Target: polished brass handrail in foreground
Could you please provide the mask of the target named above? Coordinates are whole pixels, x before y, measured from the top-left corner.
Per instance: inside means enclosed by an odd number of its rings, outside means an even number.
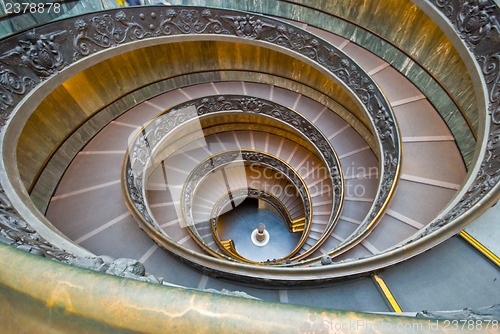
[[[407,333],[396,329],[403,328],[410,323],[422,328],[432,327],[434,333],[447,333],[445,322],[434,320],[384,314],[372,314],[284,304],[230,296],[177,287],[154,285],[143,282],[119,278],[47,260],[15,249],[0,242],[0,265],[3,269],[0,278],[0,303],[3,307],[2,329],[6,332],[52,333],[56,331],[63,333],[85,332],[105,334],[123,332],[153,333],[173,329],[186,333],[204,332],[225,334],[234,333],[236,327],[241,334],[270,333],[304,333],[325,324],[338,324],[347,328],[354,323],[377,328],[387,328],[390,324],[392,333]]]

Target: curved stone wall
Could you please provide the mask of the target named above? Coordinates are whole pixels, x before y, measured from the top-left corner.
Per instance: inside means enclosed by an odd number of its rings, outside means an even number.
[[[469,72],[471,68],[465,65],[452,42],[435,21],[411,1],[407,0],[387,1],[325,1],[297,0],[258,1],[200,0],[193,1],[171,0],[170,4],[199,5],[253,11],[294,20],[334,33],[362,46],[389,62],[392,66],[410,79],[427,96],[446,122],[456,139],[465,162],[469,166],[474,157],[476,141],[483,120],[478,116],[477,101]],[[7,20],[0,21],[0,33],[9,34],[55,19],[58,15],[33,15],[28,13],[19,17],[14,17],[11,22]],[[117,4],[112,1],[98,3],[94,2],[89,3],[69,1],[61,6],[69,11],[61,17],[68,17],[104,9],[116,8]],[[437,5],[446,8],[452,8],[449,1],[436,1]],[[475,14],[462,16],[462,21],[473,19]],[[426,1],[416,1],[421,8],[426,6]],[[155,1],[145,0],[143,4],[154,5]]]
[[[340,0],[336,1],[292,0],[268,1],[252,1],[238,2],[226,0],[193,1],[173,0],[171,4],[198,5],[202,3],[211,6],[253,11],[300,22],[304,25],[308,25],[337,34],[369,50],[385,60],[414,83],[428,98],[439,112],[448,125],[458,144],[465,162],[469,166],[474,156],[477,134],[482,125],[482,119],[478,116],[477,101],[469,71],[460,54],[440,26],[410,0],[384,1]]]
[[[42,77],[51,77],[46,83],[57,83],[56,77],[61,83],[76,71],[81,70],[86,66],[78,67],[83,63],[79,59],[94,53],[93,59],[101,60],[109,59],[105,52],[98,51],[122,44],[128,38],[142,39],[153,35],[145,30],[146,25],[137,23],[135,15],[128,17],[124,12],[117,12],[114,18],[107,14],[95,16],[86,21],[80,18],[74,22],[75,30],[70,30],[70,35],[74,35],[73,44],[75,51],[73,55],[76,66],[70,66],[66,69],[65,61],[61,56],[55,41],[67,33],[67,30],[47,32],[49,42],[45,42],[46,36],[34,31],[26,32],[26,43],[32,43],[36,40],[43,41],[41,45],[54,48],[53,63],[48,65],[35,63],[28,66],[36,73]],[[268,28],[272,27],[276,36],[266,37],[267,42],[290,45],[292,50],[296,50],[303,55],[317,60],[323,66],[333,59],[338,60],[338,51],[332,50],[327,47],[319,52],[317,48],[321,43],[309,35],[296,33],[293,28],[286,29],[286,25],[273,25],[265,19],[254,20],[249,16],[222,16],[224,20],[232,21],[231,29],[235,30],[236,35],[247,40],[255,39],[260,33]],[[332,71],[338,72],[340,77],[347,82],[350,89],[359,91],[361,95],[368,93],[367,99],[361,98],[357,101],[364,103],[377,120],[382,139],[387,146],[394,142],[397,136],[390,133],[394,129],[390,125],[385,113],[389,112],[384,103],[384,99],[379,96],[370,95],[371,90],[376,86],[362,86],[369,83],[369,78],[360,78],[355,63],[350,63],[346,58],[341,60],[338,68],[333,67]],[[178,12],[174,9],[170,9],[161,14],[160,30],[156,33],[169,35],[173,25],[182,33],[188,33],[195,29],[195,34],[207,32],[218,34],[224,32],[221,21],[213,18],[210,10],[203,10],[197,9],[186,11],[177,19]],[[25,105],[16,112],[9,125],[23,122],[30,113],[33,105]],[[81,107],[82,111],[91,110],[98,104],[106,104],[105,101],[86,101],[84,96],[79,96],[81,102],[73,104]],[[397,175],[398,165],[397,158],[393,157],[394,151],[390,153],[384,160],[384,168],[395,168]],[[30,96],[30,103],[45,96],[50,85],[43,85]],[[382,182],[381,190],[389,199],[393,191],[385,183],[385,178]],[[142,13],[138,16],[139,20],[153,21],[158,17],[154,12],[150,12],[149,18]],[[136,48],[144,41],[129,42],[123,46],[125,50]],[[4,144],[16,137],[16,131],[9,127],[7,139]],[[90,21],[96,34],[92,35],[86,33]],[[221,47],[223,54],[230,53],[230,48],[226,45]],[[7,47],[15,45],[15,40],[6,40]],[[7,52],[5,57],[19,53],[15,47],[11,53]],[[210,53],[203,53],[199,59],[210,58]],[[180,25],[176,20],[187,20],[185,26]],[[116,22],[124,26],[124,30],[116,28]],[[243,63],[252,57],[242,56]],[[252,46],[258,43],[254,42],[240,45]],[[155,24],[150,23],[149,28],[154,31]],[[4,145],[4,154],[8,154],[9,150]],[[121,53],[110,59],[120,59]],[[34,84],[31,78],[27,77],[29,84]],[[130,67],[136,66],[141,62],[134,62]],[[287,56],[286,52],[281,54],[285,60]],[[110,30],[100,30],[103,26]],[[103,86],[104,95],[108,92]],[[223,63],[224,59],[215,58]],[[376,205],[385,206],[377,201]],[[187,17],[182,17],[186,13],[190,13]],[[216,43],[225,43],[222,39]],[[162,55],[157,55],[163,60]],[[8,163],[9,168],[13,167]],[[194,13],[193,17],[189,16]]]
[[[231,81],[257,82],[287,89],[309,97],[320,102],[339,115],[344,119],[359,133],[376,153],[378,148],[371,132],[351,113],[334,100],[314,89],[301,83],[274,75],[254,72],[240,71],[211,71],[183,75],[160,81],[141,88],[121,97],[94,114],[70,134],[59,146],[54,149],[34,181],[29,192],[32,199],[40,211],[44,212],[56,187],[66,168],[83,146],[107,124],[114,119],[138,104],[146,100],[175,89],[208,82]]]
[[[269,73],[303,83],[342,103],[350,111],[364,122],[368,126],[366,118],[350,97],[338,86],[334,85],[328,77],[312,67],[285,54],[248,44],[226,42],[219,40],[162,44],[157,46],[138,49],[118,55],[94,65],[63,82],[41,101],[23,128],[17,150],[18,165],[21,177],[26,188],[31,189],[34,180],[55,148],[62,144],[72,132],[105,106],[136,89],[164,79],[185,74],[224,69],[235,69]]]

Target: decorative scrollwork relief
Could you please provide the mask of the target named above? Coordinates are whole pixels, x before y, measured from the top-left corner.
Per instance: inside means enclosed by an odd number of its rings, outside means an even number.
[[[106,14],[92,17],[88,22],[83,19],[77,19],[74,24],[74,28],[71,32],[74,36],[73,44],[75,51],[72,59],[77,60],[94,52],[100,49],[124,43],[127,39],[130,41],[147,37],[152,37],[154,34],[149,31],[142,25],[136,22],[133,14],[130,19],[123,11],[118,11],[114,17],[110,14]]]
[[[490,87],[489,95],[489,99],[491,103],[489,110],[493,124],[500,125],[500,54],[495,54],[478,56],[477,59],[478,62],[481,66],[486,84]]]
[[[75,257],[69,253],[61,249],[50,244],[43,238],[23,219],[19,215],[6,195],[3,189],[0,186],[0,242],[7,244],[33,254],[62,261]]]
[[[445,15],[449,18],[451,18],[453,13],[453,7],[450,3],[450,0],[436,0],[436,6],[439,8],[441,8]]]
[[[423,230],[419,233],[416,239],[430,234],[447,225],[454,220],[464,214],[480,201],[496,187],[500,180],[500,41],[500,26],[497,18],[500,14],[499,8],[491,1],[450,1],[435,1],[437,8],[445,12],[452,25],[474,56],[481,68],[486,88],[489,93],[488,109],[490,117],[490,129],[483,160],[472,184],[457,204],[440,218],[432,222]]]
[[[157,32],[157,34],[171,35],[172,34],[201,34],[205,33],[222,34],[230,33],[223,25],[217,15],[214,15],[212,10],[208,9],[183,9],[179,10],[175,9],[168,9],[165,14],[160,15],[161,22],[159,24],[160,29]]]
[[[223,19],[230,21],[236,35],[240,37],[252,39],[258,38],[263,30],[270,28],[274,28],[275,26],[267,23],[262,20],[258,17],[248,14],[244,15],[222,16]]]
[[[43,77],[47,77],[55,74],[67,65],[65,60],[61,51],[61,44],[66,40],[67,30],[53,32],[47,35],[43,34],[37,34],[34,29],[26,33],[25,39],[20,39],[16,47],[3,53],[0,57],[0,62],[14,67],[19,66],[30,68],[37,76]]]
[[[288,166],[283,162],[271,155],[254,151],[238,150],[226,151],[209,158],[202,162],[193,169],[186,180],[182,194],[182,199],[181,203],[183,216],[188,227],[199,239],[203,243],[204,241],[197,231],[194,223],[193,214],[193,200],[199,187],[207,177],[216,171],[236,163],[248,163],[255,164],[258,168],[271,169],[282,174],[293,185],[300,197],[304,207],[304,211],[306,219],[306,226],[310,223],[310,219],[312,212],[312,204],[306,186],[301,178]],[[261,194],[260,190],[243,189],[249,194]],[[277,209],[283,206],[271,197],[271,203],[276,203]],[[286,209],[282,208],[284,216],[288,215]],[[218,205],[221,211],[222,206]],[[205,247],[210,247],[206,243]],[[265,196],[269,197],[264,191]],[[236,191],[235,195],[239,195]]]
[[[303,117],[289,109],[272,102],[258,98],[234,95],[212,96],[186,102],[166,112],[143,130],[129,150],[130,155],[129,160],[131,168],[128,172],[128,182],[133,202],[137,201],[137,210],[145,215],[146,221],[157,230],[160,230],[147,212],[140,184],[143,182],[143,171],[155,146],[173,129],[194,118],[225,111],[234,111],[268,116],[281,121],[298,130],[309,139],[321,154],[330,173],[330,182],[334,204],[330,221],[332,228],[335,223],[334,219],[342,206],[342,179],[339,161],[332,147],[319,130]],[[193,180],[203,177],[219,162],[220,156],[205,162],[201,168],[199,175],[192,176]],[[189,208],[194,188],[193,184],[187,184],[184,193],[186,204]],[[235,155],[234,159],[239,158]]]
[[[12,108],[22,95],[31,89],[44,78],[54,75],[64,68],[67,64],[64,59],[60,46],[66,39],[67,32],[65,30],[61,31],[57,31],[49,34],[37,34],[34,30],[30,30],[25,34],[24,38],[19,39],[16,46],[4,52],[0,57],[0,97],[1,125],[3,127],[10,116],[10,108]],[[24,71],[21,68],[29,69],[32,73]]]
[[[473,48],[495,30],[498,34],[498,23],[497,18],[493,15],[495,7],[495,4],[488,3],[488,1],[479,1],[465,1],[458,13],[456,23],[459,34],[469,46]]]
[[[0,65],[0,110],[1,116],[0,123],[0,127],[4,126],[10,117],[10,112],[9,108],[13,106],[15,102],[14,94],[18,96],[23,95],[26,91],[28,86],[31,87],[35,85],[34,80],[29,77],[20,77],[13,71]]]

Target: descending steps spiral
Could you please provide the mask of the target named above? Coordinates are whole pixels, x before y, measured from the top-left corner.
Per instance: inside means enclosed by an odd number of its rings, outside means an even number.
[[[29,181],[30,166],[23,164],[19,184],[27,188],[42,214],[34,213],[41,225],[23,227],[26,233],[39,233],[62,250],[66,262],[74,261],[63,252],[75,253],[74,257],[133,258],[144,264],[148,273],[184,287],[242,290],[265,299],[288,301],[288,287],[306,285],[328,290],[325,284],[348,278],[362,277],[405,260],[436,245],[453,233],[438,217],[447,213],[466,181],[467,171],[462,148],[432,100],[387,62],[367,50],[325,30],[262,16],[228,10],[176,7],[167,9],[152,7],[83,16],[73,22],[75,27],[67,30],[73,42],[60,47],[61,53],[71,51],[71,60],[65,60],[55,74],[67,65],[75,71],[75,84],[89,74],[86,69],[110,67],[107,61],[124,62],[130,75],[140,77],[137,87],[120,86],[112,102],[82,98],[78,103],[101,109],[124,104],[118,113],[90,117],[62,142],[87,138],[72,154],[57,146],[68,165],[53,167],[49,159]],[[272,241],[283,238],[283,251],[267,257],[252,257],[241,241],[222,237],[232,223],[227,214],[245,204],[249,197],[280,219],[286,231],[281,234],[269,232]],[[49,25],[29,38],[41,39],[46,35],[53,44],[62,32],[51,34]],[[181,55],[174,65],[168,64],[168,47]],[[48,109],[54,106],[34,93],[35,102]],[[307,293],[297,288],[295,299]],[[236,56],[224,57],[234,47]],[[126,62],[144,57],[144,63]],[[106,23],[114,33],[107,37]],[[23,157],[33,153],[18,150]],[[279,289],[274,293],[266,292],[268,288]],[[79,90],[61,80],[69,89]],[[9,243],[15,236],[4,237]]]

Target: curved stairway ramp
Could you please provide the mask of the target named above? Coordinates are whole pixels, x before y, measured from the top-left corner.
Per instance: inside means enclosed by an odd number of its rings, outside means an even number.
[[[310,248],[318,240],[328,221],[332,206],[331,187],[326,184],[326,174],[313,173],[318,169],[303,168],[306,162],[314,166],[321,167],[322,163],[307,150],[296,143],[265,132],[251,131],[231,131],[205,137],[208,149],[204,147],[189,151],[185,150],[169,159],[158,167],[151,176],[153,180],[161,180],[165,177],[182,182],[189,173],[188,160],[196,159],[196,165],[216,154],[230,150],[252,150],[269,153],[279,158],[296,170],[305,182],[311,196],[313,215],[311,223],[311,228],[313,232],[308,235],[312,240],[306,242],[305,248]],[[237,167],[230,169],[225,169],[229,187],[226,187],[223,174],[219,173],[210,176],[199,189],[193,199],[196,229],[201,222],[208,222],[216,201],[229,190],[250,187],[267,191],[274,194],[286,206],[296,210],[299,205],[300,198],[288,196],[287,191],[290,188],[284,177],[278,178],[270,178],[267,173]],[[164,208],[162,204],[154,203],[153,215],[157,217],[165,217],[174,202],[168,202]],[[304,217],[303,206],[301,211],[290,211],[294,220]],[[258,184],[263,184],[262,188],[258,188]],[[158,204],[164,209],[157,208]],[[220,143],[219,147],[213,144]],[[167,172],[162,172],[164,167]],[[172,211],[169,215],[176,214]],[[172,170],[176,174],[170,174]],[[224,142],[220,137],[225,138]],[[183,165],[183,169],[178,168]]]
[[[223,169],[228,181],[228,186],[224,185],[224,180],[218,180],[214,183],[207,180],[201,185],[193,199],[193,217],[195,221],[194,230],[200,232],[202,240],[213,249],[217,247],[214,237],[214,233],[217,233],[219,216],[239,207],[246,198],[271,198],[276,199],[275,204],[282,209],[273,211],[279,215],[285,225],[291,227],[294,220],[304,219],[305,215],[304,204],[298,193],[286,194],[279,190],[283,187],[288,187],[295,189],[291,183],[283,176],[275,178],[263,177],[264,173],[275,176],[277,174],[270,174],[270,170],[265,168],[258,168],[253,166],[244,170],[240,164],[236,164],[236,166],[229,166]],[[220,190],[220,194],[219,198],[215,198],[213,190],[221,181],[224,186]],[[211,198],[209,205],[199,204],[205,202],[201,199],[207,199]],[[218,234],[217,239],[222,240],[220,234]],[[234,244],[236,250],[238,250],[238,245]],[[255,193],[255,197],[249,196]],[[302,232],[298,230],[295,232]]]
[[[417,229],[423,225],[424,224],[422,224],[404,216],[405,215],[400,215],[396,212],[391,211],[392,215],[397,217],[403,220],[403,222],[407,223],[411,229],[408,229],[406,233],[408,233],[407,235],[413,231],[413,229]],[[427,180],[424,178],[411,178],[411,176],[408,176],[409,180],[414,181],[426,183],[430,182],[430,185],[434,186],[435,185],[438,187],[443,186],[448,188],[451,186],[445,182],[433,182],[433,180]],[[376,246],[374,246],[369,242],[365,242],[368,248],[369,247],[372,252],[371,253],[367,253],[366,248],[361,254],[364,256],[375,252],[373,252],[374,249],[376,254],[377,250]],[[422,197],[425,197],[432,201],[434,200],[432,198],[428,196],[428,194],[423,193]],[[362,171],[364,170],[365,171],[369,169],[363,166],[356,167]],[[349,157],[349,156],[353,153],[358,153],[360,152],[352,152],[352,153],[348,153],[343,156],[343,158]],[[422,207],[428,209],[430,205],[423,203]],[[443,206],[446,201],[449,197],[441,202]],[[400,239],[396,241],[401,241],[402,239],[400,235],[396,237]],[[354,190],[361,189],[365,190],[367,188],[354,188]],[[369,203],[366,198],[361,200],[363,202],[367,202]],[[296,101],[300,99],[296,98],[294,99],[289,99],[292,101]],[[357,223],[351,219],[349,222],[352,223]],[[352,195],[349,199],[349,200],[353,201]],[[456,190],[457,186],[457,185],[453,186]],[[234,94],[234,90],[230,92]],[[351,162],[353,166],[355,166],[353,162]],[[452,167],[451,163],[448,167]],[[357,204],[358,208],[361,205]],[[424,193],[425,189],[421,191]],[[445,190],[444,189],[443,193],[447,191]],[[363,152],[363,149],[359,150]],[[423,156],[422,158],[428,158]],[[416,158],[417,161],[420,158]],[[348,166],[349,169],[352,166]],[[393,245],[397,243],[395,241]],[[418,207],[417,210],[419,210]],[[390,244],[387,245],[390,246]],[[339,239],[338,237],[337,240]],[[362,247],[365,248],[367,247]]]
[[[466,174],[466,169],[451,132],[426,97],[409,81],[386,62],[347,40],[321,30],[321,36],[338,46],[365,68],[387,96],[389,102],[394,109],[402,137],[404,155],[401,166],[401,174],[396,192],[384,216],[375,231],[360,244],[339,258],[353,258],[373,255],[400,243],[427,224],[442,210],[460,188]],[[311,31],[317,32],[319,30],[311,27]]]
[[[227,85],[223,83],[210,83],[208,84],[195,86],[172,92],[152,100],[138,107],[115,121],[110,126],[116,130],[118,128],[125,130],[122,138],[127,138],[135,131],[135,126],[139,126],[160,111],[169,108],[163,101],[170,101],[175,103],[179,103],[183,100],[193,99],[200,96],[195,93],[206,95],[207,93],[236,94],[244,92],[250,86],[253,94],[257,96],[256,92],[261,91],[262,97],[270,98],[270,91],[275,101],[295,108],[300,111],[299,104],[295,101],[301,102],[308,107],[304,115],[308,112],[313,115],[312,121],[319,127],[323,127],[323,132],[330,130],[324,135],[330,138],[333,146],[337,150],[346,173],[346,188],[358,186],[360,190],[359,181],[366,181],[362,184],[365,190],[372,193],[376,190],[377,176],[376,171],[377,161],[375,156],[360,137],[358,140],[354,135],[357,133],[349,126],[346,123],[342,124],[339,117],[330,112],[326,112],[323,107],[298,94],[289,92],[276,87],[271,87],[253,83],[243,83]],[[357,201],[355,196],[351,196],[347,193],[345,206],[340,219],[341,223],[354,225],[361,220],[368,209],[367,193],[363,191],[363,195]],[[411,220],[404,217],[395,210],[389,211],[400,220],[392,219],[386,215],[378,227],[388,224],[387,231],[393,231],[395,223],[404,227],[408,226],[405,233],[412,233],[414,228],[418,226],[414,223],[415,219]],[[335,231],[330,238],[326,241],[325,246],[321,247],[321,252],[326,252],[337,244],[353,230],[353,227],[348,228],[344,227],[347,232],[340,231]],[[384,242],[390,246],[392,246],[410,234],[399,234],[383,231],[379,233],[385,236]],[[254,143],[256,138],[263,139],[264,149],[267,141],[268,150],[271,147],[283,150],[284,141],[280,140],[270,140],[274,138],[270,135],[270,137],[254,136]],[[356,247],[352,252],[357,252],[356,256],[360,257],[368,255],[367,246],[373,251],[377,248],[370,243],[363,242],[360,246]],[[93,151],[103,151],[98,146],[93,148],[91,142],[82,153],[83,156],[93,156],[101,160],[105,155],[93,154]],[[182,235],[179,240],[196,248],[196,245],[186,235]],[[173,226],[175,218],[163,220],[163,224],[169,226]],[[52,208],[52,204],[49,208],[48,215],[57,227],[57,218],[50,216]],[[165,276],[161,269],[157,272],[148,268],[151,272],[160,276]],[[403,171],[406,162],[412,158],[405,155],[405,160],[403,163]],[[122,165],[118,162],[116,172],[119,173]],[[153,203],[154,207],[156,203],[160,211],[163,206],[158,202]],[[156,253],[156,246],[152,245],[149,250]],[[87,237],[79,240],[87,240],[89,236],[92,237],[95,233],[87,234]],[[347,148],[343,148],[340,143],[346,143]],[[412,161],[420,161],[417,155]],[[126,119],[135,119],[134,124]],[[421,146],[425,147],[427,142],[423,141]],[[99,136],[104,136],[104,132],[94,139],[98,140]],[[143,252],[139,258],[145,259]],[[420,150],[416,150],[416,152],[427,153],[424,151]],[[426,196],[425,188],[422,195],[422,197]],[[444,204],[449,198],[446,198],[442,200]],[[199,151],[208,154],[205,150],[201,149]],[[139,121],[136,117],[145,117]],[[418,185],[416,182],[414,189],[418,189]],[[351,253],[347,253],[346,257],[352,256]],[[123,146],[121,150],[110,150],[123,152]],[[249,134],[246,141],[250,142]],[[56,200],[61,198],[56,194]],[[396,241],[386,241],[391,238]],[[311,107],[316,105],[316,110]],[[398,122],[403,122],[398,117]],[[110,182],[102,182],[105,184],[112,183]],[[411,187],[413,182],[408,182]],[[337,228],[342,228],[340,223]],[[329,129],[324,125],[330,125]],[[406,135],[403,131],[403,139]],[[416,193],[412,189],[414,197]],[[415,212],[421,212],[421,210],[415,210]],[[161,106],[158,101],[163,102]],[[115,217],[122,217],[119,214]],[[345,233],[339,236],[338,233]],[[385,249],[379,246],[380,250]],[[219,142],[216,138],[214,142]],[[289,148],[293,152],[294,148]],[[89,154],[84,152],[89,150]],[[400,185],[404,180],[400,180]],[[65,184],[61,181],[61,185]],[[115,190],[119,190],[118,186]],[[449,164],[450,167],[454,164]],[[301,161],[304,159],[297,159]]]
[[[377,191],[377,157],[351,126],[342,121],[323,106],[299,94],[277,87],[257,83],[234,82],[214,82],[181,88],[161,95],[138,105],[108,125],[79,153],[61,181],[48,209],[47,216],[58,229],[76,242],[96,254],[136,258],[145,263],[149,272],[165,277],[167,281],[200,288],[211,286],[236,288],[271,300],[298,301],[307,294],[307,290],[287,289],[272,292],[236,285],[203,275],[180,263],[158,248],[136,225],[120,197],[120,178],[127,141],[141,125],[171,106],[199,97],[216,94],[246,94],[252,90],[252,96],[260,96],[292,108],[303,114],[325,134],[339,154],[346,183],[346,200],[340,219],[331,236],[314,255],[318,257],[329,252],[349,237],[365,217]],[[460,154],[448,129],[426,98],[402,76],[381,60],[365,50],[328,33],[323,34],[361,64],[383,90],[395,111],[403,141],[402,173],[394,196],[384,216],[373,231],[364,241],[333,260],[359,259],[379,254],[404,243],[437,217],[461,187],[465,172]],[[151,198],[158,198],[158,208],[175,200],[151,191]],[[264,141],[256,143],[268,148],[277,142],[264,134]],[[339,286],[317,288],[315,293],[339,291]],[[225,141],[216,135],[213,147]],[[179,241],[188,244],[193,241],[181,235]],[[161,222],[169,228],[174,219]],[[299,155],[298,167],[305,157]],[[350,281],[350,287],[356,286],[356,281]],[[362,310],[371,310],[373,303]],[[364,284],[363,291],[371,291]],[[349,195],[349,187],[355,191]],[[191,245],[195,251],[197,244]]]
[[[329,145],[323,143],[322,136],[319,131],[314,128],[314,126],[301,117],[288,110],[265,101],[256,99],[236,96],[232,97],[224,96],[219,96],[215,98],[205,98],[196,100],[195,103],[183,104],[176,109],[171,111],[167,111],[165,115],[151,123],[152,125],[145,128],[134,142],[130,149],[130,158],[127,164],[127,175],[138,175],[133,178],[127,177],[127,196],[131,196],[133,206],[137,207],[136,215],[145,215],[144,218],[148,224],[154,225],[154,230],[159,230],[158,224],[153,221],[149,218],[150,214],[142,213],[142,208],[147,205],[140,197],[144,195],[139,195],[141,186],[136,186],[142,183],[143,175],[148,173],[141,171],[141,165],[144,165],[144,156],[149,154],[151,161],[158,161],[151,151],[157,154],[162,154],[158,147],[159,146],[164,150],[172,151],[169,147],[164,148],[158,138],[157,133],[170,133],[166,128],[176,129],[181,127],[183,123],[193,125],[190,108],[196,105],[198,115],[201,115],[200,121],[205,122],[203,119],[210,117],[211,126],[214,126],[214,120],[219,114],[223,116],[222,120],[227,123],[228,119],[241,114],[243,120],[262,119],[264,117],[263,121],[273,123],[275,118],[281,121],[276,124],[282,127],[285,125],[299,128],[299,130],[304,128],[302,136],[306,135],[311,138],[316,151],[325,159],[325,164],[328,166],[331,182],[336,186],[331,189],[337,189],[333,192],[326,189],[312,195],[331,196],[335,204],[335,209],[331,211],[328,224],[325,230],[325,233],[330,230],[334,226],[342,198],[342,181],[339,175],[338,160]],[[267,157],[258,158],[259,153],[253,149],[243,154],[244,159],[256,159],[256,163],[262,162],[285,173],[291,180],[296,177],[297,181],[293,181],[300,192],[303,186],[299,186],[297,182],[302,183],[304,182],[299,180],[300,176],[295,176],[289,173],[288,162],[293,160],[294,151],[287,153],[288,161],[283,161],[278,163],[277,158]],[[207,173],[210,168],[215,168],[214,163],[218,166],[233,155],[224,155],[227,153],[221,153],[214,158],[202,163],[202,170],[196,172],[196,176],[200,172]],[[188,196],[190,197],[196,186],[189,181],[187,182],[182,196]],[[255,147],[253,133],[250,133],[250,146]],[[171,142],[180,140],[178,135],[172,135]],[[235,118],[231,128],[242,122]],[[307,222],[310,218],[308,213],[306,224],[306,235],[310,226]],[[301,165],[308,159],[301,157]],[[190,214],[183,208],[184,215],[190,216]],[[188,136],[192,137],[189,131],[187,136],[182,138],[183,142]],[[233,109],[237,110],[241,109],[241,112],[234,114]],[[310,200],[307,199],[306,207],[308,208]],[[311,154],[306,152],[303,156],[307,157]],[[300,196],[305,200],[306,193]],[[186,217],[188,225],[191,218]],[[310,247],[321,245],[319,240],[317,244]],[[296,144],[293,150],[297,150],[298,146]],[[248,109],[258,107],[254,111]],[[182,200],[190,203],[190,199]],[[182,120],[182,123],[177,123],[177,120]],[[300,255],[303,257],[308,254],[305,253]],[[272,126],[269,131],[273,132]],[[172,131],[172,134],[179,130]],[[234,155],[235,159],[239,155]],[[221,183],[224,176],[222,174]],[[308,199],[311,196],[307,194]],[[245,128],[250,125],[246,124]],[[274,161],[266,161],[270,159]],[[314,163],[314,159],[310,161]]]
[[[406,153],[402,163],[402,175],[399,183],[405,190],[398,190],[393,201],[400,203],[401,210],[394,209],[393,203],[379,225],[387,225],[387,232],[379,228],[353,251],[354,255],[341,255],[342,258],[369,256],[378,253],[399,243],[426,225],[452,198],[465,176],[465,168],[448,129],[432,106],[412,84],[407,81],[398,73],[386,65],[380,66],[380,59],[358,47],[352,56],[361,63],[367,63],[374,67],[384,67],[384,80],[376,81],[385,91],[390,91],[389,100],[394,106],[403,141],[403,152]],[[248,91],[258,97],[271,99],[293,109],[304,106],[303,112],[331,141],[339,156],[346,179],[346,203],[340,220],[350,225],[338,225],[347,229],[335,232],[329,240],[330,245],[322,248],[322,252],[326,252],[348,236],[363,219],[373,197],[378,179],[376,158],[362,138],[354,136],[355,131],[333,114],[325,111],[324,107],[294,93],[275,87],[270,89],[258,88],[258,84],[246,84],[241,88],[239,84],[224,85],[216,90],[222,94],[238,94]],[[196,97],[194,88],[182,90],[191,96]],[[370,162],[361,164],[360,159]],[[354,200],[361,194],[363,199]],[[425,119],[432,120],[429,125]],[[343,41],[336,41],[340,46]],[[407,200],[409,195],[413,200]]]

